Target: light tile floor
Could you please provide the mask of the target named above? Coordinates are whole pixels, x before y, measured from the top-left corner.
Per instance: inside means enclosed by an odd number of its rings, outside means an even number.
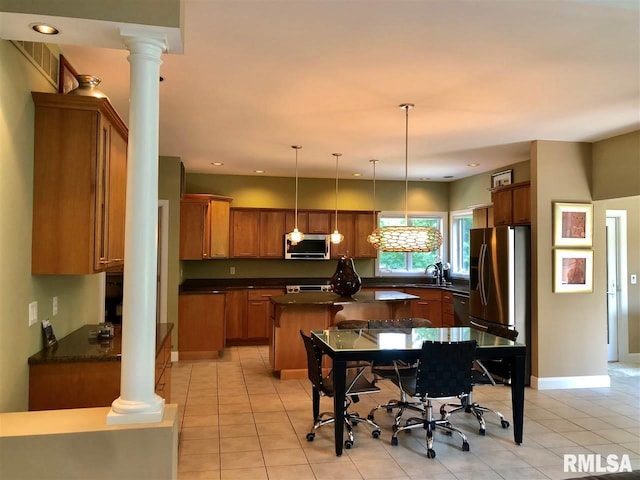
[[[224,358],[212,361],[174,363],[172,371],[172,402],[178,404],[180,417],[179,479],[316,480],[430,479],[447,480],[488,479],[557,479],[586,476],[586,473],[563,473],[563,455],[579,453],[629,455],[633,471],[640,469],[640,365],[610,364],[611,388],[541,391],[526,389],[524,440],[521,446],[514,445],[512,428],[502,429],[497,419],[487,415],[487,434],[483,437],[477,434],[477,422],[472,415],[462,413],[453,416],[453,422],[466,432],[472,450],[463,453],[458,437],[435,433],[436,459],[427,459],[425,441],[421,431],[402,434],[398,446],[390,446],[392,417],[384,412],[375,415],[382,428],[381,438],[374,439],[365,425],[357,427],[354,447],[337,458],[334,452],[332,427],[325,427],[319,430],[313,443],[304,438],[311,425],[311,386],[307,380],[281,381],[273,376],[269,367],[267,346],[225,348]],[[499,410],[511,419],[510,388],[483,386],[474,390],[474,400]],[[393,385],[381,382],[382,393],[362,396],[360,402],[352,406],[362,415],[366,415],[372,406],[397,396]],[[322,411],[332,410],[331,400],[322,399]]]

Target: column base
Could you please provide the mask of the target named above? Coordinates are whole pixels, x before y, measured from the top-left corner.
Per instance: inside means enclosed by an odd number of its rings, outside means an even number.
[[[107,425],[117,425],[143,423],[157,423],[163,420],[165,400],[157,395],[154,395],[154,402],[150,403],[146,403],[135,401],[130,401],[124,400],[120,397],[113,402],[111,409],[107,415]]]

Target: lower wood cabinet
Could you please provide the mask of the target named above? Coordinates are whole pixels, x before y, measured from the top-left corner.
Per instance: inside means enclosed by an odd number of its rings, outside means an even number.
[[[424,318],[430,321],[433,327],[443,327],[442,290],[438,288],[406,288],[404,292],[421,297],[412,301],[411,308],[411,317]]]
[[[285,289],[254,289],[232,290],[227,293],[226,326],[226,345],[268,344],[271,336],[271,319],[273,306],[269,300],[271,296],[285,294]]]
[[[180,360],[216,359],[225,346],[225,293],[199,293],[197,294],[180,294],[179,300],[178,347]]]
[[[453,299],[453,295],[450,291],[442,290],[442,327],[451,327],[455,326],[454,310]]]

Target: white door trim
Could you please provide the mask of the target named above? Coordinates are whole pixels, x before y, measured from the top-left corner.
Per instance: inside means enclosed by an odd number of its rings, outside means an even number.
[[[158,200],[158,207],[161,219],[160,226],[159,239],[161,242],[160,248],[161,256],[159,264],[160,271],[158,272],[160,279],[160,300],[159,304],[160,308],[160,323],[167,323],[167,311],[168,255],[169,219],[169,200]]]

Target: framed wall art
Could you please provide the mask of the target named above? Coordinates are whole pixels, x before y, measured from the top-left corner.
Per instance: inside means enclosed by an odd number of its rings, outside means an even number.
[[[553,233],[553,245],[567,247],[592,247],[593,206],[589,203],[561,203],[555,202],[553,205],[553,220],[554,224]]]
[[[556,249],[554,252],[554,272],[553,291],[556,293],[588,293],[593,291],[593,251],[585,249]]]
[[[491,188],[499,187],[509,185],[513,182],[513,170],[509,169],[491,174]]]
[[[77,78],[77,72],[71,65],[63,55],[60,55],[59,75],[58,86],[58,93],[61,93],[65,94],[74,89],[79,85]]]

